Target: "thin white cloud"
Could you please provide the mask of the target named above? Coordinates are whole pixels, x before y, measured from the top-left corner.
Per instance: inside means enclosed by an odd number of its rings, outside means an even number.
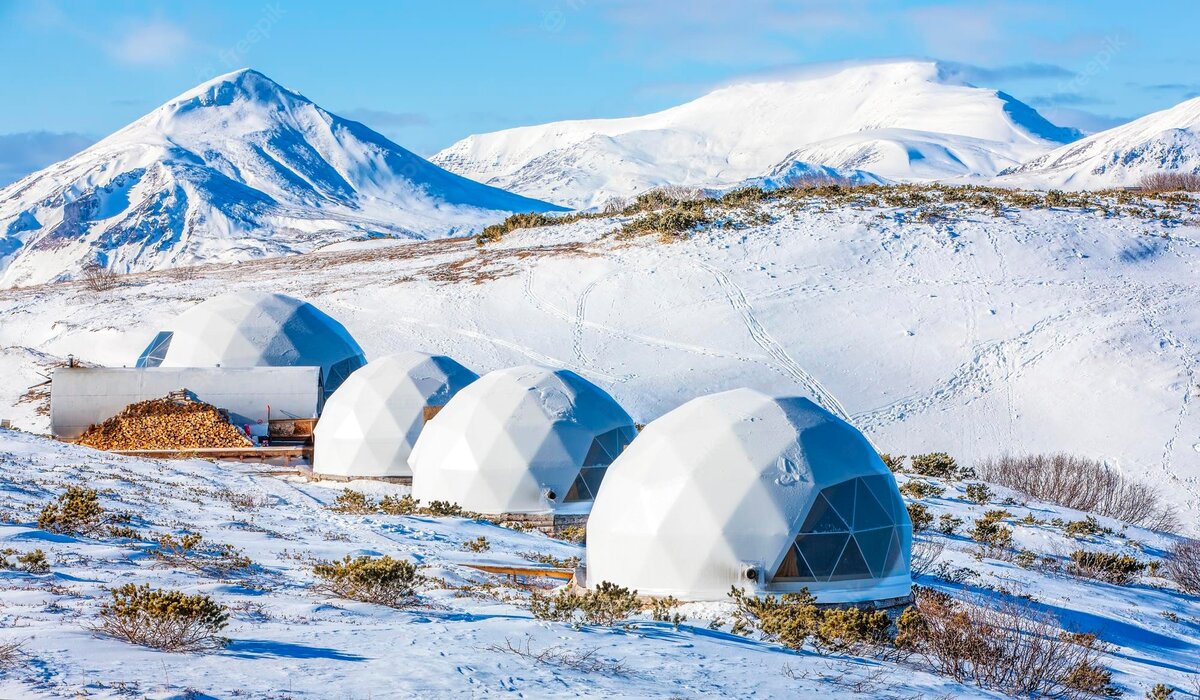
[[[159,19],[134,23],[127,27],[116,40],[107,46],[109,53],[117,60],[130,65],[143,66],[167,65],[177,61],[195,46],[195,42],[183,28],[171,22]]]

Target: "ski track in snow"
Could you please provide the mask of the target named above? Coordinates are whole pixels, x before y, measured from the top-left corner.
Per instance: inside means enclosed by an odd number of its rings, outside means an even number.
[[[765,328],[757,317],[743,290],[722,270],[707,262],[696,260],[694,264],[711,273],[724,293],[728,302],[738,313],[751,337],[775,362],[784,375],[791,378],[806,389],[821,406],[846,420],[850,419],[844,407],[815,377],[796,362],[785,349]]]

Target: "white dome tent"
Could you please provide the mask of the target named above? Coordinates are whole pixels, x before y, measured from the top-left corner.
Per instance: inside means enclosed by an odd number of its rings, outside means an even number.
[[[459,392],[423,430],[410,457],[413,473],[413,496],[424,502],[439,500],[454,502],[470,511],[492,514],[586,514],[608,466],[636,435],[636,426],[630,417],[607,393],[573,372],[533,366],[523,366],[491,372]]]
[[[222,295],[208,300],[179,315],[169,328],[158,333],[138,359],[137,367],[201,367],[320,366],[324,397],[331,395],[351,373],[366,364],[362,349],[341,324],[309,303],[283,294],[246,291]]]
[[[732,585],[753,592],[788,592],[808,588],[822,604],[901,600],[910,594],[911,523],[893,477],[869,442],[858,430],[805,398],[773,398],[747,388],[697,398],[651,422],[610,468],[587,525],[586,577],[589,587],[605,580],[652,595],[672,595],[685,600],[724,600]]]
[[[460,390],[478,378],[475,373],[448,357],[415,352],[406,352],[375,359],[349,377],[329,400],[315,429],[314,472],[326,476],[357,477],[412,477],[408,461],[412,447],[426,423],[429,408],[442,407]]]

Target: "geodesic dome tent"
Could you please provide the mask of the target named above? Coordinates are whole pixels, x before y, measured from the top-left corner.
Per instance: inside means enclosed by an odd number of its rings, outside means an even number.
[[[808,588],[820,602],[884,601],[910,595],[911,523],[894,478],[860,431],[805,398],[773,398],[745,388],[694,399],[647,425],[633,444],[609,468],[602,491],[593,506],[587,528],[586,574],[589,587],[605,580],[649,594],[697,600],[724,599],[732,586],[759,592],[785,592]]]
[[[425,502],[440,500],[456,503],[467,510],[489,514],[518,513],[586,513],[609,465],[638,432],[631,418],[607,393],[573,372],[532,366],[523,366],[490,372],[458,393],[422,431],[409,459],[413,472],[413,497]]]
[[[168,329],[159,332],[137,360],[136,367],[201,367],[320,366],[324,397],[331,395],[351,373],[366,364],[362,349],[341,324],[309,303],[283,294],[245,291],[214,297],[180,314]]]
[[[448,357],[415,352],[407,352],[375,359],[349,377],[329,400],[315,429],[314,471],[319,474],[343,476],[402,477],[413,475],[408,462],[412,447],[425,424],[431,408],[442,407],[460,390],[478,378],[475,373]]]

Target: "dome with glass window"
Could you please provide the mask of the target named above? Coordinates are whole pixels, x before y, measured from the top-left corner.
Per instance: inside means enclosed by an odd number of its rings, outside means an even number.
[[[822,603],[892,602],[910,595],[911,523],[893,477],[871,445],[857,429],[805,398],[773,398],[747,388],[697,398],[653,421],[607,470],[604,488],[592,507],[587,529],[586,581],[590,587],[606,580],[648,594],[691,600],[723,600],[733,586],[760,593],[798,591],[805,587]]]
[[[523,366],[491,372],[460,390],[422,430],[408,459],[413,473],[413,496],[423,502],[450,501],[469,511],[490,514],[519,513],[587,514],[609,465],[636,436],[636,427],[629,415],[606,392],[572,371]]]

